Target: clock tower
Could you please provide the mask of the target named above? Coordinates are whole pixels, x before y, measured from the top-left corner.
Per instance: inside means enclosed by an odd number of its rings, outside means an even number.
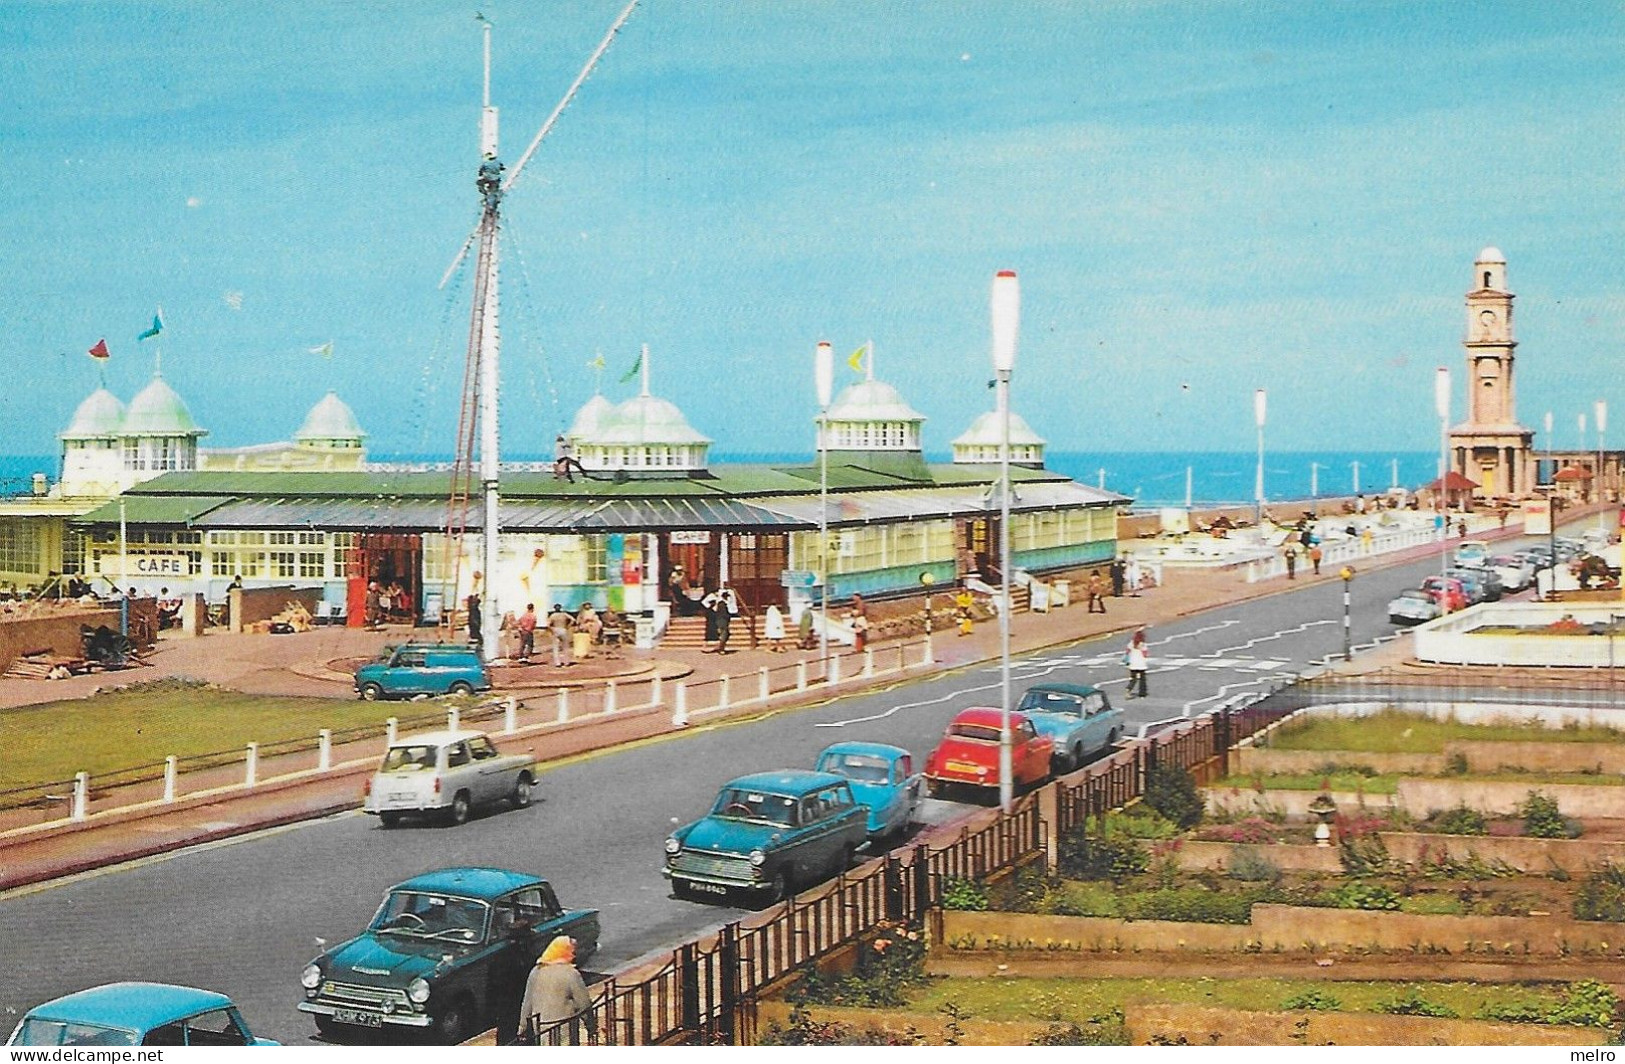
[[[1513,295],[1506,286],[1506,260],[1499,250],[1490,246],[1480,252],[1474,265],[1473,285],[1466,294],[1467,328],[1464,340],[1467,363],[1467,420],[1450,430],[1451,468],[1479,484],[1474,495],[1484,498],[1530,495],[1533,486],[1532,431],[1517,424],[1513,378],[1515,340],[1512,327]]]

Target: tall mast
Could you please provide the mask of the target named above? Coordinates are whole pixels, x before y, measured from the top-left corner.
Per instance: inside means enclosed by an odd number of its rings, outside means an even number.
[[[482,535],[484,586],[481,596],[483,659],[492,661],[500,654],[498,605],[495,594],[499,533],[499,300],[498,235],[503,166],[498,159],[498,111],[490,103],[491,25],[484,22],[484,67],[481,136],[482,161],[477,182],[483,200],[478,263],[482,275],[476,282],[476,304],[473,310],[477,323],[480,438],[480,473],[483,509]]]

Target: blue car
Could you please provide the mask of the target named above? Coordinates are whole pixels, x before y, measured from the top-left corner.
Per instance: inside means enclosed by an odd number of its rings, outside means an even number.
[[[1016,709],[1028,718],[1037,733],[1052,742],[1052,765],[1055,775],[1061,775],[1073,771],[1088,760],[1108,750],[1121,738],[1125,727],[1123,710],[1112,707],[1105,693],[1090,685],[1048,683],[1033,686],[1027,690]]]
[[[907,750],[884,744],[854,741],[834,744],[820,753],[815,770],[846,777],[856,800],[868,810],[867,831],[872,843],[901,839],[910,826],[921,797],[922,778],[914,769],[911,755]]]
[[[371,701],[387,698],[407,698],[419,695],[468,695],[491,688],[489,675],[476,650],[465,644],[408,644],[387,648],[380,660],[362,666],[355,676],[354,687],[361,698]]]
[[[786,897],[795,890],[846,871],[855,855],[868,849],[868,811],[855,798],[849,781],[840,775],[802,770],[784,770],[747,775],[724,784],[708,816],[675,830],[666,841],[666,864],[661,873],[670,879],[677,897],[704,895],[723,897],[737,890],[769,903]]]
[[[230,999],[216,992],[151,982],[121,982],[91,988],[50,1001],[29,1011],[11,1034],[8,1046],[271,1046],[280,1044],[253,1036]]]

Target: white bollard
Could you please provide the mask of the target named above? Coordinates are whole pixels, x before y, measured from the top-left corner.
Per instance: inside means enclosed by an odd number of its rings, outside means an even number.
[[[674,697],[674,710],[672,718],[673,727],[687,727],[689,722],[687,707],[687,693],[686,684],[680,681],[675,684]]]
[[[569,718],[568,689],[560,687],[557,693],[557,722],[562,723],[567,722]]]
[[[332,737],[331,729],[324,728],[319,730],[319,743],[318,770],[324,772],[331,769],[331,759]]]
[[[725,710],[729,708],[730,702],[730,688],[731,682],[730,677],[726,674],[719,676],[719,697],[716,709]]]
[[[449,706],[447,709],[447,731],[455,732],[459,730],[460,716],[460,709],[456,706]]]
[[[618,706],[617,687],[615,681],[607,681],[604,696],[603,711],[607,714],[611,714],[617,712]]]
[[[874,653],[872,649],[866,647],[864,651],[863,670],[862,675],[867,678],[874,676]]]
[[[517,729],[517,699],[511,695],[504,701],[504,735],[512,735]]]
[[[389,717],[386,721],[386,747],[393,746],[396,742],[398,734],[398,720],[394,717]]]
[[[921,664],[923,666],[929,666],[935,663],[934,648],[932,636],[927,635],[924,641]]]
[[[651,700],[650,704],[657,706],[663,703],[663,682],[660,674],[656,672],[651,682]]]
[[[173,802],[176,797],[176,792],[178,765],[178,757],[170,754],[166,759],[163,798],[163,802]]]
[[[759,668],[759,700],[765,703],[771,698],[769,669],[765,666]]]
[[[88,773],[82,771],[75,774],[74,786],[70,816],[73,821],[84,821],[87,817],[88,795]]]
[[[249,742],[247,746],[244,787],[252,788],[257,785],[258,762],[258,742]]]
[[[796,669],[795,690],[799,692],[806,691],[808,684],[808,677],[807,662],[804,660],[797,663]]]
[[[838,653],[834,653],[827,659],[829,672],[825,682],[830,685],[834,685],[841,682],[841,659]]]

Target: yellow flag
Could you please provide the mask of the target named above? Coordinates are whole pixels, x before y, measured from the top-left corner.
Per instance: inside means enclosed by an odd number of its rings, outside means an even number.
[[[849,367],[855,372],[863,372],[863,358],[870,346],[866,343],[852,353],[848,360]]]

